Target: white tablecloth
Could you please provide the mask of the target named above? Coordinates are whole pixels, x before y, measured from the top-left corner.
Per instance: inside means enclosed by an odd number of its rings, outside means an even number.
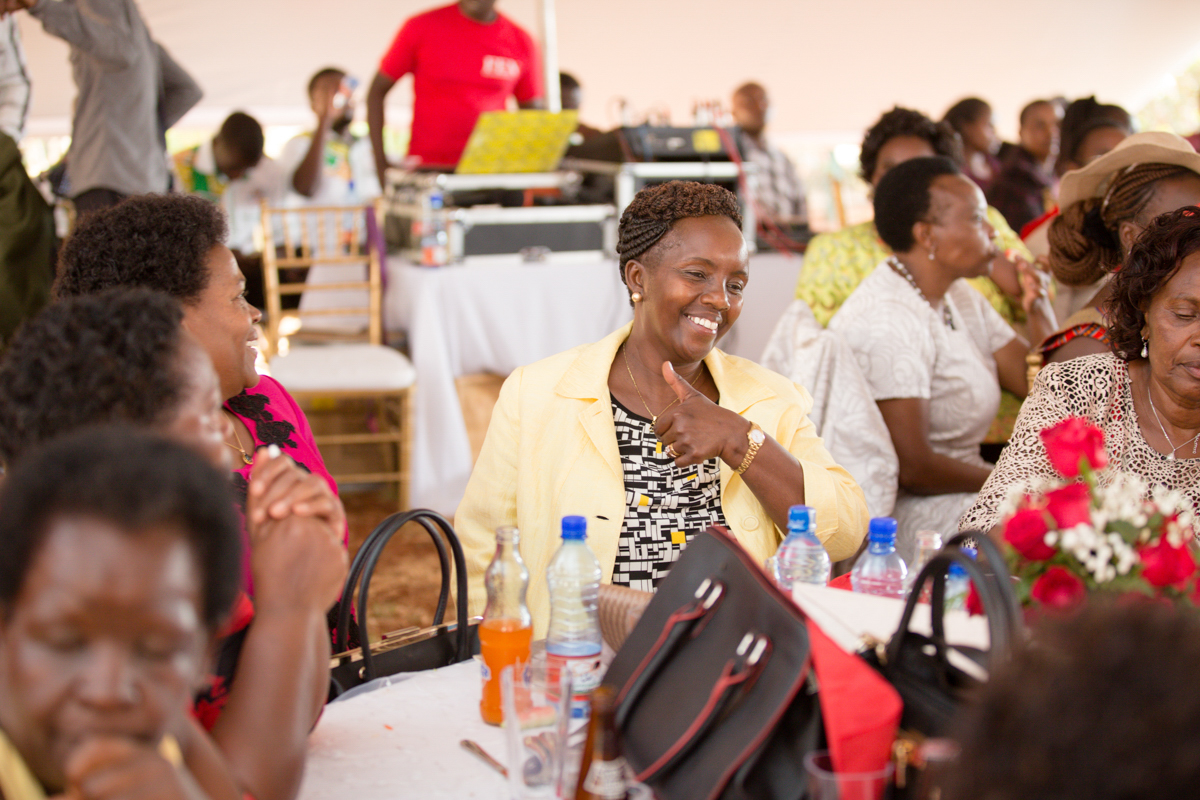
[[[357,697],[328,705],[309,740],[307,767],[298,800],[426,800],[483,798],[497,800],[509,798],[506,780],[460,747],[460,739],[473,739],[502,763],[507,759],[503,729],[484,724],[479,715],[480,669],[474,659],[458,665],[404,677],[402,681]]]
[[[469,441],[455,386],[457,377],[482,371],[506,375],[514,369],[578,345],[596,341],[631,319],[631,309],[614,260],[553,264],[524,264],[515,259],[480,265],[428,268],[413,266],[401,257],[390,257],[387,264],[388,282],[385,299],[385,321],[390,330],[406,329],[417,378],[414,414],[414,443],[410,505],[452,514],[462,497],[472,467]],[[791,299],[801,259],[767,253],[752,259],[742,316],[720,346],[727,352],[758,360],[776,322]]]
[[[398,683],[327,706],[309,742],[306,770],[298,800],[428,800],[482,798],[501,800],[508,799],[507,782],[460,747],[460,739],[472,739],[503,764],[506,760],[504,730],[484,724],[479,717],[480,673],[478,664],[473,660],[450,667],[401,677]],[[859,649],[864,632],[886,640],[897,627],[903,607],[902,601],[857,594],[833,588],[805,587],[799,604],[835,642],[850,651]],[[945,619],[948,641],[985,648],[988,640],[986,621],[978,617],[969,618],[962,612],[948,612]],[[929,633],[928,608],[920,607],[914,617],[913,630]]]

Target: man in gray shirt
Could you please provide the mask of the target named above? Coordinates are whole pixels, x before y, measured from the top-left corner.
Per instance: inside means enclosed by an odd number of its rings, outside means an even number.
[[[165,132],[202,98],[199,86],[150,35],[134,0],[0,0],[0,12],[9,13],[23,8],[40,21],[47,32],[68,42],[77,94],[73,120],[72,141],[67,157],[67,180],[78,214],[115,204],[128,195],[168,191],[171,173],[166,155]]]

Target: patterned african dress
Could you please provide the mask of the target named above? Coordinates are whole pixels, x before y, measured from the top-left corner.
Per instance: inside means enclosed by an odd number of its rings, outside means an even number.
[[[713,525],[726,525],[721,505],[720,463],[715,457],[695,466],[678,467],[656,436],[650,419],[635,414],[613,398],[612,407],[617,441],[624,478],[626,510],[612,576],[612,584],[653,592],[694,535]]]
[[[1044,359],[1048,359],[1052,353],[1071,341],[1080,338],[1090,338],[1106,345],[1110,344],[1104,320],[1099,308],[1084,308],[1067,319],[1062,329],[1049,337],[1041,344],[1039,349]]]

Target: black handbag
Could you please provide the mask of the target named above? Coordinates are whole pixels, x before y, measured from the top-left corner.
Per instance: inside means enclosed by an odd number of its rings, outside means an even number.
[[[1007,656],[1024,631],[1023,618],[1002,553],[984,532],[956,534],[924,567],[913,583],[899,626],[889,641],[866,649],[862,654],[897,690],[904,702],[901,728],[927,736],[945,736],[951,729],[953,719],[967,694],[979,685],[979,680],[950,661],[949,652],[955,649],[985,669]],[[951,563],[963,567],[976,589],[988,622],[990,646],[987,650],[947,644],[944,623],[946,581]],[[926,584],[932,582],[930,597],[931,635],[910,631],[910,622]],[[971,558],[960,549],[972,539],[986,560],[986,565]]]
[[[390,515],[374,529],[354,557],[349,570],[339,607],[334,643],[336,665],[331,670],[331,699],[354,687],[383,676],[438,668],[467,660],[479,652],[478,625],[468,623],[467,583],[465,557],[457,536],[447,519],[432,511],[419,509]],[[441,587],[432,625],[371,646],[365,623],[371,578],[384,548],[397,531],[410,522],[419,524],[429,533],[436,546],[441,570]],[[359,614],[363,622],[360,628],[361,647],[353,650],[349,647],[350,639],[352,602],[356,585]],[[444,625],[444,618],[450,595],[452,565],[456,581],[456,622]]]
[[[694,538],[660,584],[655,595],[609,667],[604,680],[618,693],[617,725],[622,734],[625,756],[639,780],[651,786],[662,800],[699,800],[703,798],[802,798],[806,789],[804,755],[824,745],[821,712],[812,671],[810,639],[804,613],[770,581],[755,560],[722,528],[714,527]]]

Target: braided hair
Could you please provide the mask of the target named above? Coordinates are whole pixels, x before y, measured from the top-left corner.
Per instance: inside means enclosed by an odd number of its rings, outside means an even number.
[[[619,259],[619,273],[623,283],[627,263],[642,256],[650,250],[669,232],[676,221],[686,218],[710,216],[723,216],[729,218],[740,228],[742,224],[741,210],[736,195],[724,188],[714,184],[703,184],[691,181],[672,181],[644,188],[637,194],[623,212],[619,223],[616,249]]]
[[[1120,267],[1124,259],[1118,232],[1120,223],[1135,219],[1148,205],[1161,181],[1195,174],[1185,167],[1159,163],[1134,164],[1117,173],[1111,180],[1105,196],[1082,199],[1064,210],[1051,224],[1048,234],[1050,247],[1049,262],[1054,275],[1061,283],[1072,286],[1087,286]]]

